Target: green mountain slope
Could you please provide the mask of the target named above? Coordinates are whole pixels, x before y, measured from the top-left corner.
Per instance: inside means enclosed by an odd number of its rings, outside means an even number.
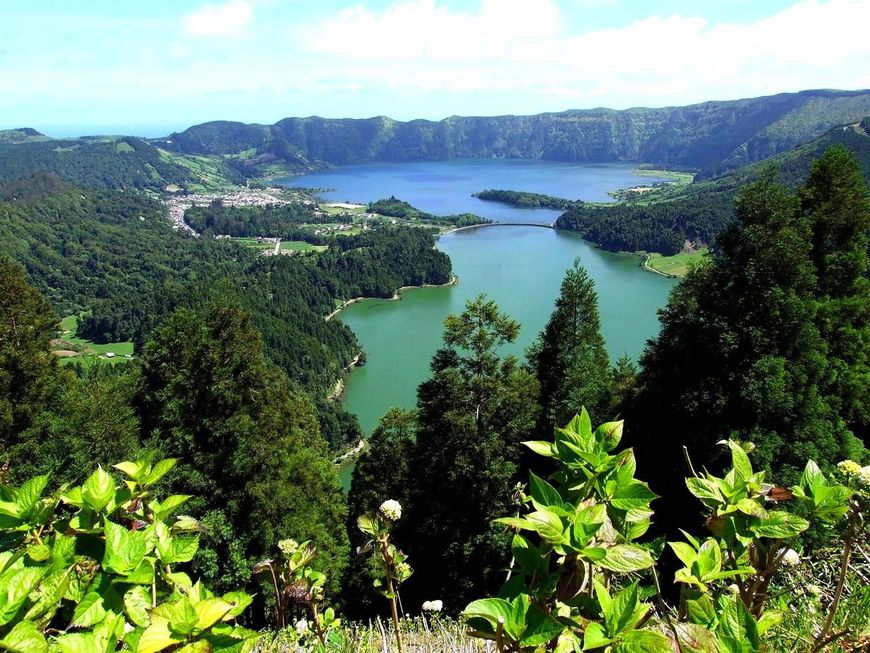
[[[639,200],[607,205],[578,204],[558,218],[556,228],[578,231],[585,238],[607,249],[618,251],[652,251],[668,255],[678,253],[687,240],[695,244],[711,244],[722,229],[733,217],[732,201],[740,187],[756,179],[771,166],[777,167],[782,183],[793,187],[806,178],[811,163],[832,146],[841,145],[852,151],[861,165],[865,180],[870,181],[870,117],[861,121],[835,127],[819,137],[785,152],[713,179],[704,179],[704,173],[699,174],[695,182],[675,193],[666,189],[648,194]]]
[[[213,187],[244,182],[241,174],[223,163],[223,159],[185,156],[167,152],[140,138],[134,137],[103,137],[57,140],[47,138],[32,130],[14,130],[10,132],[0,132],[0,182],[38,172],[50,172],[67,182],[78,186],[106,189],[162,189],[171,184],[183,187]]]
[[[158,142],[161,147],[188,154],[240,154],[240,170],[247,164],[254,172],[262,160],[282,160],[295,165],[316,163],[343,164],[369,160],[404,160],[497,157],[584,161],[639,161],[712,170],[719,172],[764,159],[824,133],[829,128],[870,115],[870,91],[839,91],[817,90],[749,99],[707,102],[683,107],[577,110],[528,116],[452,117],[436,122],[424,120],[401,122],[383,116],[367,119],[286,118],[273,125],[245,125],[241,123],[213,122],[195,126]]]

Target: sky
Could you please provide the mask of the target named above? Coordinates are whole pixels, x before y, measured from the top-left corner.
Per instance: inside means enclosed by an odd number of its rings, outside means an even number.
[[[464,115],[526,114],[598,107],[669,106],[820,88],[857,89],[870,87],[870,0],[361,0],[355,3],[332,0],[0,0],[0,128],[33,127],[56,137],[106,132],[156,136],[216,118],[269,124],[288,116],[363,117],[386,115],[403,120]]]

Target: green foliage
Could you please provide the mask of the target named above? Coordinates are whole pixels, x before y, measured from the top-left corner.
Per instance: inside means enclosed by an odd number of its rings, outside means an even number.
[[[199,180],[184,166],[163,157],[157,147],[146,141],[135,137],[123,137],[116,139],[49,140],[11,144],[0,142],[0,181],[6,181],[38,171],[50,172],[67,182],[87,188],[131,189],[162,189],[169,184],[184,186]],[[240,174],[218,163],[224,177],[229,181],[238,183],[243,180]]]
[[[409,203],[391,196],[387,199],[382,199],[368,204],[367,211],[386,216],[394,217],[409,221],[429,223],[437,225],[451,225],[460,227],[491,223],[493,221],[471,214],[462,214],[443,216],[439,216],[422,211],[414,207]]]
[[[188,517],[172,516],[190,497],[174,495],[159,501],[153,488],[177,461],[144,459],[115,465],[128,478],[121,484],[99,466],[81,486],[64,485],[54,494],[46,495],[48,476],[34,477],[18,487],[0,486],[0,623],[0,648],[18,653],[56,653],[128,650],[140,653],[156,653],[167,649],[231,653],[252,650],[257,634],[233,624],[254,598],[240,591],[217,596],[175,566],[190,561],[198,549],[200,524]]]
[[[482,296],[468,302],[462,314],[445,319],[445,347],[435,354],[432,363],[432,378],[419,386],[417,440],[411,459],[411,473],[405,481],[410,496],[406,518],[401,525],[401,540],[413,559],[426,562],[408,585],[408,595],[420,601],[442,596],[451,609],[457,609],[462,601],[496,586],[507,542],[505,535],[491,524],[491,520],[510,509],[512,488],[516,485],[522,453],[519,443],[532,433],[538,412],[536,405],[537,390],[535,378],[512,358],[499,356],[499,347],[517,337],[518,323],[499,312],[495,303]]]
[[[863,485],[870,472],[854,471],[852,487],[831,483],[811,460],[800,484],[789,491],[764,483],[765,472],[755,472],[743,447],[732,441],[723,442],[731,451],[731,470],[722,478],[710,474],[686,479],[687,488],[707,507],[707,526],[712,536],[701,541],[684,532],[685,541],[667,543],[683,565],[674,579],[682,588],[677,611],[665,605],[654,568],[662,543],[639,544],[639,540],[651,526],[653,492],[634,476],[636,465],[632,449],[616,452],[622,436],[622,422],[605,423],[594,429],[585,409],[564,428],[556,430],[554,441],[532,441],[525,443],[533,452],[551,459],[557,465],[549,481],[530,473],[525,514],[495,520],[513,530],[513,561],[498,597],[475,600],[462,613],[474,636],[494,641],[497,651],[528,653],[586,651],[762,651],[765,634],[782,619],[779,612],[767,609],[770,582],[786,560],[797,555],[788,546],[811,525],[805,518],[767,505],[793,497],[804,504],[806,517],[831,526],[852,514],[841,564],[845,573],[856,524],[868,509]],[[839,593],[830,607],[831,618],[815,637],[816,651],[823,646],[839,601]],[[658,594],[657,610],[643,599]],[[651,573],[654,588],[642,585]]]
[[[482,200],[499,202],[523,208],[549,208],[559,210],[569,210],[576,202],[543,194],[519,191],[489,189],[474,193],[472,196]]]
[[[529,356],[540,385],[541,418],[539,427],[542,432],[549,432],[558,424],[566,423],[583,406],[587,406],[594,419],[605,418],[613,403],[609,379],[609,361],[600,327],[594,282],[577,259],[566,273],[554,311]]]
[[[49,350],[49,342],[55,333],[57,318],[49,303],[28,284],[23,269],[7,258],[0,257],[0,456],[15,443],[15,436],[30,425],[49,398],[53,379],[56,373],[56,362]]]
[[[332,578],[339,577],[348,550],[344,527],[344,503],[336,473],[319,433],[312,405],[275,366],[264,359],[262,344],[254,329],[249,315],[236,309],[213,306],[205,319],[189,310],[179,310],[157,329],[141,355],[141,378],[135,402],[140,415],[143,439],[165,454],[182,458],[169,484],[175,492],[199,496],[190,505],[191,513],[213,528],[193,566],[210,581],[224,588],[248,581],[251,566],[285,537],[311,539],[324,554],[320,559]]]
[[[277,564],[269,558],[256,564],[253,572],[265,575],[274,588],[276,605],[275,624],[278,629],[282,629],[289,625],[294,606],[308,606],[312,620],[313,628],[304,618],[296,622],[295,629],[297,637],[297,644],[308,650],[326,651],[330,647],[340,646],[343,638],[340,631],[341,621],[336,615],[335,610],[330,607],[321,613],[319,607],[323,602],[325,594],[326,575],[312,568],[310,564],[317,554],[316,548],[308,541],[300,543],[290,539],[280,540],[278,545],[283,557],[283,564]]]
[[[627,435],[650,482],[664,497],[668,507],[659,523],[668,528],[692,524],[692,509],[670,462],[682,458],[681,446],[689,446],[698,467],[721,468],[723,459],[715,442],[728,438],[755,443],[758,463],[788,483],[796,482],[807,458],[823,461],[865,457],[863,443],[870,432],[870,394],[867,352],[870,341],[870,291],[865,273],[868,267],[866,231],[870,223],[866,189],[853,159],[842,150],[832,150],[817,164],[806,186],[796,195],[767,178],[745,188],[736,205],[738,221],[722,234],[713,261],[690,274],[674,291],[662,316],[662,332],[644,353],[635,395],[625,411],[633,426]]]
[[[392,526],[402,517],[402,506],[398,501],[390,499],[383,502],[377,512],[360,515],[357,520],[358,529],[371,538],[364,546],[363,550],[375,550],[374,556],[380,557],[380,573],[374,578],[374,585],[390,604],[394,629],[399,653],[403,650],[397,606],[397,599],[400,586],[414,573],[407,561],[407,556],[395,546],[391,539]]]

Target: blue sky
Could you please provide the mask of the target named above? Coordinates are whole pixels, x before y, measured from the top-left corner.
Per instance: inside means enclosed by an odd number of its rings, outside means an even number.
[[[575,108],[679,105],[713,99],[731,99],[820,87],[853,89],[870,87],[870,0],[367,0],[208,0],[202,1],[0,0],[0,128],[30,126],[57,135],[118,132],[158,135],[207,120],[224,119],[270,123],[287,116],[441,118],[450,115],[526,114]]]

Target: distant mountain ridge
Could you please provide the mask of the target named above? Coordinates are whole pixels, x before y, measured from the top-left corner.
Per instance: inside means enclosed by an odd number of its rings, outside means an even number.
[[[416,120],[402,122],[383,116],[365,119],[286,118],[272,125],[219,121],[194,126],[160,141],[160,146],[186,154],[243,154],[237,159],[240,172],[249,169],[253,175],[260,164],[278,160],[301,166],[320,164],[338,165],[375,160],[405,161],[410,160],[497,157],[599,162],[637,161],[702,170],[717,175],[769,157],[817,137],[834,126],[856,121],[870,114],[870,91],[809,90],[748,99],[706,102],[681,107],[577,110],[528,116],[452,117],[440,121]]]

